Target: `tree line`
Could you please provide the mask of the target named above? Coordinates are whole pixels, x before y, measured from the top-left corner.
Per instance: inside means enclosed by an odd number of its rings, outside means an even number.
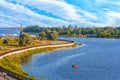
[[[70,25],[66,27],[67,26],[59,27],[41,27],[36,25],[34,26],[29,26],[24,28],[23,31],[26,32],[31,33],[35,33],[40,34],[38,35],[42,37],[40,38],[45,38],[45,37],[49,38],[51,36],[47,36],[48,34],[46,33],[50,32],[48,33],[53,32],[51,33],[56,32],[53,34],[59,34],[57,35],[62,36],[77,37],[93,37],[108,38],[119,38],[120,36],[120,27],[108,27],[110,26],[104,27],[86,27],[88,28],[82,27],[77,27],[77,25],[73,26]],[[55,35],[50,35],[53,36]]]
[[[35,28],[37,27],[33,27],[32,30],[33,30],[35,31],[31,31],[38,34],[38,36],[34,37],[30,35],[30,34],[26,32],[20,31],[19,37],[9,39],[7,38],[4,39],[3,37],[3,40],[1,36],[0,39],[0,44],[2,44],[9,45],[7,44],[11,45],[12,44],[22,46],[26,46],[35,45],[35,44],[39,42],[37,41],[44,40],[54,40],[52,41],[57,40],[58,34],[56,31],[52,31],[46,30],[47,31],[42,30],[39,32],[37,32],[33,29],[34,28]]]

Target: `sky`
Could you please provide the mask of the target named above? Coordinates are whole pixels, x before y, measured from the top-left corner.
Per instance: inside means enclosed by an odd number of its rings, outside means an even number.
[[[98,26],[96,27],[113,26],[120,26],[120,0],[0,0],[0,27],[19,27],[22,22],[23,26],[36,25],[43,26],[48,27],[46,26],[55,27],[60,27],[64,25],[66,25],[66,26],[70,24],[73,25],[77,25],[80,27],[91,27]]]

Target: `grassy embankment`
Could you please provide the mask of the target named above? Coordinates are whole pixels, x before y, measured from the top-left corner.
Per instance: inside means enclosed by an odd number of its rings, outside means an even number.
[[[5,57],[0,60],[0,66],[1,66],[6,69],[11,71],[20,75],[25,76],[30,75],[22,70],[21,71],[21,67],[20,64],[28,59],[29,56],[36,53],[40,52],[49,51],[56,49],[62,48],[73,47],[74,47],[78,44],[75,43],[74,45],[70,46],[55,47],[54,48],[52,47],[41,48],[39,49],[29,50],[22,53],[19,53],[19,55],[17,54],[10,55]]]
[[[19,48],[22,46],[18,46],[18,42],[16,42],[13,40],[9,40],[9,43],[8,44],[4,44],[3,41],[5,40],[1,39],[0,40],[0,52],[8,51],[9,50]]]

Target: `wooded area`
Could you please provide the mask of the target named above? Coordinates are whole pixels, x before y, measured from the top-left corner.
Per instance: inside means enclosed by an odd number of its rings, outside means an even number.
[[[119,38],[120,36],[120,27],[108,27],[110,26],[106,27],[86,27],[88,28],[82,27],[77,27],[77,25],[73,26],[70,25],[66,27],[67,26],[59,27],[42,27],[35,25],[36,26],[31,26],[25,27],[23,31],[25,32],[32,33],[38,33],[40,36],[44,37],[48,34],[45,34],[49,32],[54,32],[54,31],[58,33],[59,36],[63,36],[76,37],[92,37],[107,38]]]

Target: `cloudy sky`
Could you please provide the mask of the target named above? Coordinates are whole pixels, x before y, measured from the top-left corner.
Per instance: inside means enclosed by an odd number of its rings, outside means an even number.
[[[120,0],[0,0],[0,27],[19,27],[21,22],[24,26],[32,25],[49,26],[58,26],[69,25],[69,24],[82,26],[86,27],[91,26],[102,26],[100,27],[107,26],[120,26]]]

